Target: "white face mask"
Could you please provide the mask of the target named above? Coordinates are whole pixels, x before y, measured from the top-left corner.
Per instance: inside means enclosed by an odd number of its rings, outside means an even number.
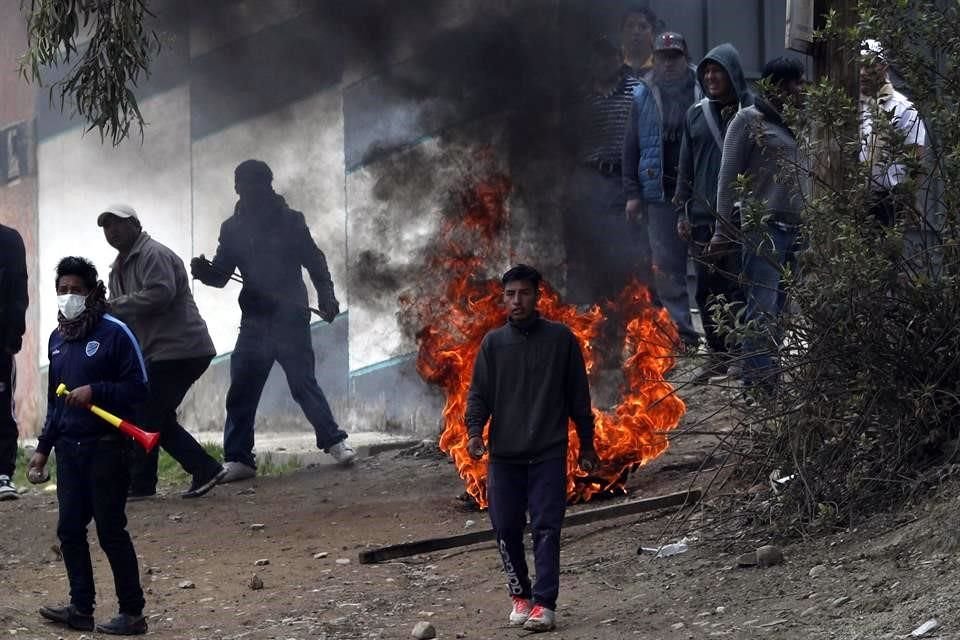
[[[86,307],[86,297],[78,294],[66,294],[57,296],[59,310],[65,319],[70,320],[74,319],[82,313]]]

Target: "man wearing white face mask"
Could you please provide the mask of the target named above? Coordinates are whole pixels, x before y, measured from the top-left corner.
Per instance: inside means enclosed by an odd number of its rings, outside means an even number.
[[[63,606],[43,606],[39,614],[46,619],[80,631],[94,631],[95,584],[86,532],[91,519],[95,521],[99,543],[110,562],[119,606],[119,616],[96,626],[97,632],[122,635],[139,635],[147,632],[147,623],[143,615],[144,601],[136,553],[128,531],[125,510],[129,477],[125,461],[128,438],[86,409],[91,402],[120,417],[133,417],[135,409],[147,396],[147,374],[140,349],[132,333],[122,322],[106,313],[106,290],[91,262],[82,258],[68,257],[58,263],[55,279],[59,311],[58,325],[49,338],[48,402],[46,420],[28,471],[29,479],[47,477],[46,466],[49,452],[56,447],[58,516],[57,533],[70,588],[70,604]],[[54,390],[62,383],[71,391],[61,399]]]

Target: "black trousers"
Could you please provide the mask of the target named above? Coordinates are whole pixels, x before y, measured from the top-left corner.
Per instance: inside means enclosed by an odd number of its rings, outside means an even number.
[[[285,373],[292,397],[299,405],[315,431],[317,448],[326,450],[347,438],[347,434],[338,426],[323,392],[316,379],[314,354],[309,325],[306,319],[291,321],[243,317],[238,338],[230,363],[231,381],[226,400],[227,414],[224,435],[224,457],[227,462],[239,462],[255,468],[254,443],[254,426],[256,413],[263,389],[274,363],[278,362]]]
[[[14,356],[0,349],[0,475],[5,475],[12,478],[15,468],[17,451],[18,433],[17,423],[14,415],[15,363]]]
[[[566,461],[564,457],[532,464],[489,463],[487,483],[490,519],[497,536],[497,542],[506,575],[510,595],[533,599],[538,604],[555,611],[559,587],[560,557],[560,534],[566,506]],[[525,554],[523,538],[527,511],[529,511],[537,582],[531,586]]]
[[[220,463],[210,456],[190,433],[177,420],[177,410],[190,387],[206,370],[212,360],[212,355],[199,358],[153,362],[146,363],[150,390],[149,397],[139,411],[138,426],[147,431],[161,433],[160,446],[192,476],[206,480],[216,474],[220,468]],[[150,454],[146,454],[141,446],[131,440],[130,449],[131,493],[135,495],[153,494],[156,489],[159,448],[155,448]]]
[[[716,297],[722,295],[730,302],[743,302],[742,290],[738,280],[741,268],[739,248],[728,255],[709,260],[703,260],[702,255],[714,233],[713,225],[697,225],[692,227],[690,250],[696,269],[697,280],[695,297],[704,329],[705,337],[711,352],[721,354],[729,351],[723,336],[719,334],[717,325],[710,310],[710,306]]]
[[[127,521],[125,507],[129,480],[126,461],[126,439],[115,434],[100,440],[78,442],[62,438],[56,442],[57,486],[59,513],[57,532],[70,586],[71,603],[83,612],[95,609],[95,589],[91,558],[87,538],[87,527],[92,518],[95,522],[99,543],[111,565],[120,612],[141,616],[145,603],[139,577],[138,560],[130,537],[126,529]]]

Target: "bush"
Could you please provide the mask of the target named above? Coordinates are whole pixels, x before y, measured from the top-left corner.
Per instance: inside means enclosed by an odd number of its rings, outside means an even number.
[[[781,382],[774,393],[757,395],[758,406],[745,418],[738,450],[745,458],[739,472],[751,482],[765,479],[775,470],[794,479],[786,484],[763,522],[793,532],[827,520],[845,525],[876,510],[894,508],[952,473],[960,444],[956,416],[960,411],[960,206],[960,42],[954,26],[960,22],[960,10],[955,2],[863,0],[859,5],[859,22],[853,29],[830,21],[819,37],[845,44],[855,66],[862,39],[871,37],[883,43],[888,62],[902,77],[904,89],[921,113],[929,135],[925,157],[918,161],[891,126],[875,127],[891,156],[907,164],[916,177],[909,184],[909,213],[892,228],[881,228],[866,217],[870,197],[867,168],[859,161],[859,102],[829,77],[810,85],[803,112],[789,114],[814,168],[814,187],[806,199],[799,268],[783,272],[791,301],[772,332],[780,346]],[[755,329],[739,323],[729,329],[740,339]],[[718,305],[715,312],[733,318],[730,306]],[[747,207],[743,225],[750,225],[751,208]]]

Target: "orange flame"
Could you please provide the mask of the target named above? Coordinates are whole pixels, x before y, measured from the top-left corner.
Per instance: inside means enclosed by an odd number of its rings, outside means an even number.
[[[417,371],[426,382],[440,386],[446,394],[440,448],[452,457],[469,493],[482,508],[486,506],[487,459],[473,460],[467,452],[467,432],[464,416],[474,360],[486,333],[506,322],[500,281],[481,277],[488,256],[495,253],[501,229],[505,227],[510,181],[503,176],[496,176],[466,189],[458,200],[464,209],[458,220],[443,227],[437,248],[429,262],[430,271],[445,281],[442,306],[401,299],[401,308],[415,308],[421,328],[417,335],[419,346]],[[677,332],[666,311],[653,307],[648,289],[633,281],[608,308],[618,317],[626,318],[623,367],[624,381],[620,402],[609,412],[594,408],[596,427],[594,440],[601,467],[587,476],[578,466],[579,444],[572,421],[569,425],[570,436],[567,461],[567,493],[569,502],[586,501],[599,492],[622,489],[629,472],[662,454],[668,447],[666,433],[676,427],[686,408],[663,375],[673,367],[672,346],[677,340]],[[589,374],[595,369],[599,354],[595,352],[596,341],[607,319],[597,304],[584,311],[562,302],[559,294],[547,283],[543,283],[538,309],[544,317],[568,325],[580,342]]]

